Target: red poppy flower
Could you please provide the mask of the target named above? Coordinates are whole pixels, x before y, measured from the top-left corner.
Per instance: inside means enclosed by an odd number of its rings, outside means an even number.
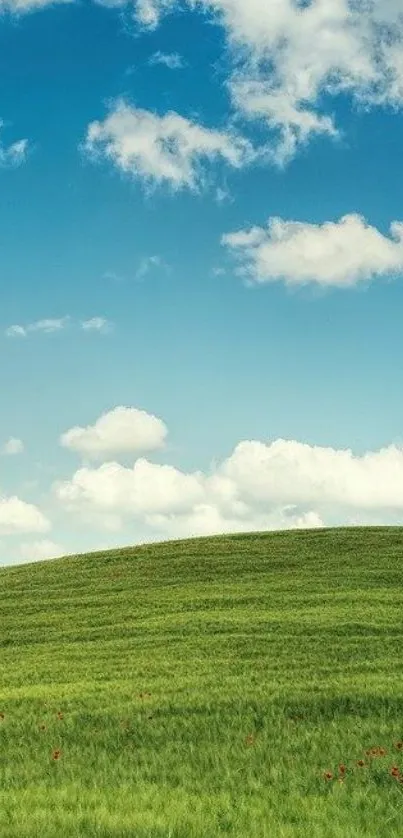
[[[333,778],[333,774],[329,771],[325,772],[324,773],[324,778],[327,780],[331,780]]]
[[[390,771],[390,772],[392,776],[399,777],[400,773],[400,771],[398,767],[393,765]]]
[[[357,766],[362,767],[366,764],[365,763],[363,759],[362,761],[361,759],[357,761]]]
[[[344,764],[340,764],[342,765],[339,765],[339,773],[344,774],[346,770],[346,766]]]

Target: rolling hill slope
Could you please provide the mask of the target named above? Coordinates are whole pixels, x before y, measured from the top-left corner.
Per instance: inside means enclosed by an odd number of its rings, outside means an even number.
[[[220,834],[248,838],[375,836],[381,838],[403,835],[403,719],[403,529],[363,528],[227,536],[150,545],[0,569],[0,838],[70,837],[137,838],[217,838]],[[365,753],[378,746],[382,753]]]

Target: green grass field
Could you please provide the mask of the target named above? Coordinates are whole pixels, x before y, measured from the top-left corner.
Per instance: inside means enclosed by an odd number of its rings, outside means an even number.
[[[0,838],[216,838],[221,835],[242,838],[358,838],[392,838],[403,835],[403,745],[403,529],[376,528],[258,534],[180,541],[0,569]]]

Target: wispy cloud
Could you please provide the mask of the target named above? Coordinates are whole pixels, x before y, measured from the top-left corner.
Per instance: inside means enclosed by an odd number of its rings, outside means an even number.
[[[172,70],[178,69],[182,69],[186,66],[184,61],[182,57],[179,53],[164,53],[160,51],[157,51],[150,57],[148,62],[151,66],[156,65],[163,65]]]
[[[25,160],[27,156],[29,143],[27,139],[21,139],[6,147],[0,142],[0,166],[4,168],[11,168],[20,166]],[[3,128],[4,124],[3,120],[0,119],[0,130]]]
[[[24,326],[17,324],[11,326],[7,328],[5,333],[7,337],[26,337],[33,332],[42,332],[48,334],[61,331],[65,328],[70,320],[69,315],[62,318],[52,319],[43,319]]]
[[[149,274],[159,269],[164,272],[169,273],[171,269],[170,266],[161,256],[155,254],[150,256],[146,256],[141,259],[137,268],[131,276],[118,273],[114,271],[106,271],[102,277],[103,279],[117,284],[129,282],[134,280],[140,282]],[[99,318],[93,318],[93,320],[97,320]]]
[[[227,188],[217,187],[215,194],[215,199],[216,203],[220,205],[226,203],[232,203],[234,199]]]
[[[124,282],[126,278],[122,275],[114,271],[105,271],[102,276],[102,279],[105,280],[113,282],[118,283]]]
[[[169,267],[159,255],[152,255],[143,258],[135,274],[135,280],[140,281],[151,272],[155,269],[160,268],[165,270],[169,270]]]
[[[112,323],[103,317],[95,317],[81,322],[81,327],[84,331],[88,331],[109,332],[112,328]]]
[[[26,337],[27,333],[27,329],[24,327],[20,325],[12,325],[6,329],[5,333],[7,337]]]
[[[72,321],[70,316],[66,316],[62,318],[48,319],[41,320],[25,325],[16,324],[9,327],[5,330],[5,336],[12,338],[26,338],[33,333],[39,333],[50,334],[60,332],[66,328]],[[97,316],[87,320],[81,321],[79,325],[82,330],[88,331],[107,332],[113,325],[104,317]]]
[[[24,451],[24,446],[23,441],[17,438],[11,437],[8,440],[1,449],[0,452],[2,455],[9,456],[18,455]]]

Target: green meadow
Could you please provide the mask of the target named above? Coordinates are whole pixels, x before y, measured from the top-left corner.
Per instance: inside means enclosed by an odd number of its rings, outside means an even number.
[[[403,838],[403,528],[359,528],[224,536],[143,546],[0,569],[0,837],[7,838],[210,838],[229,835],[238,838]]]

